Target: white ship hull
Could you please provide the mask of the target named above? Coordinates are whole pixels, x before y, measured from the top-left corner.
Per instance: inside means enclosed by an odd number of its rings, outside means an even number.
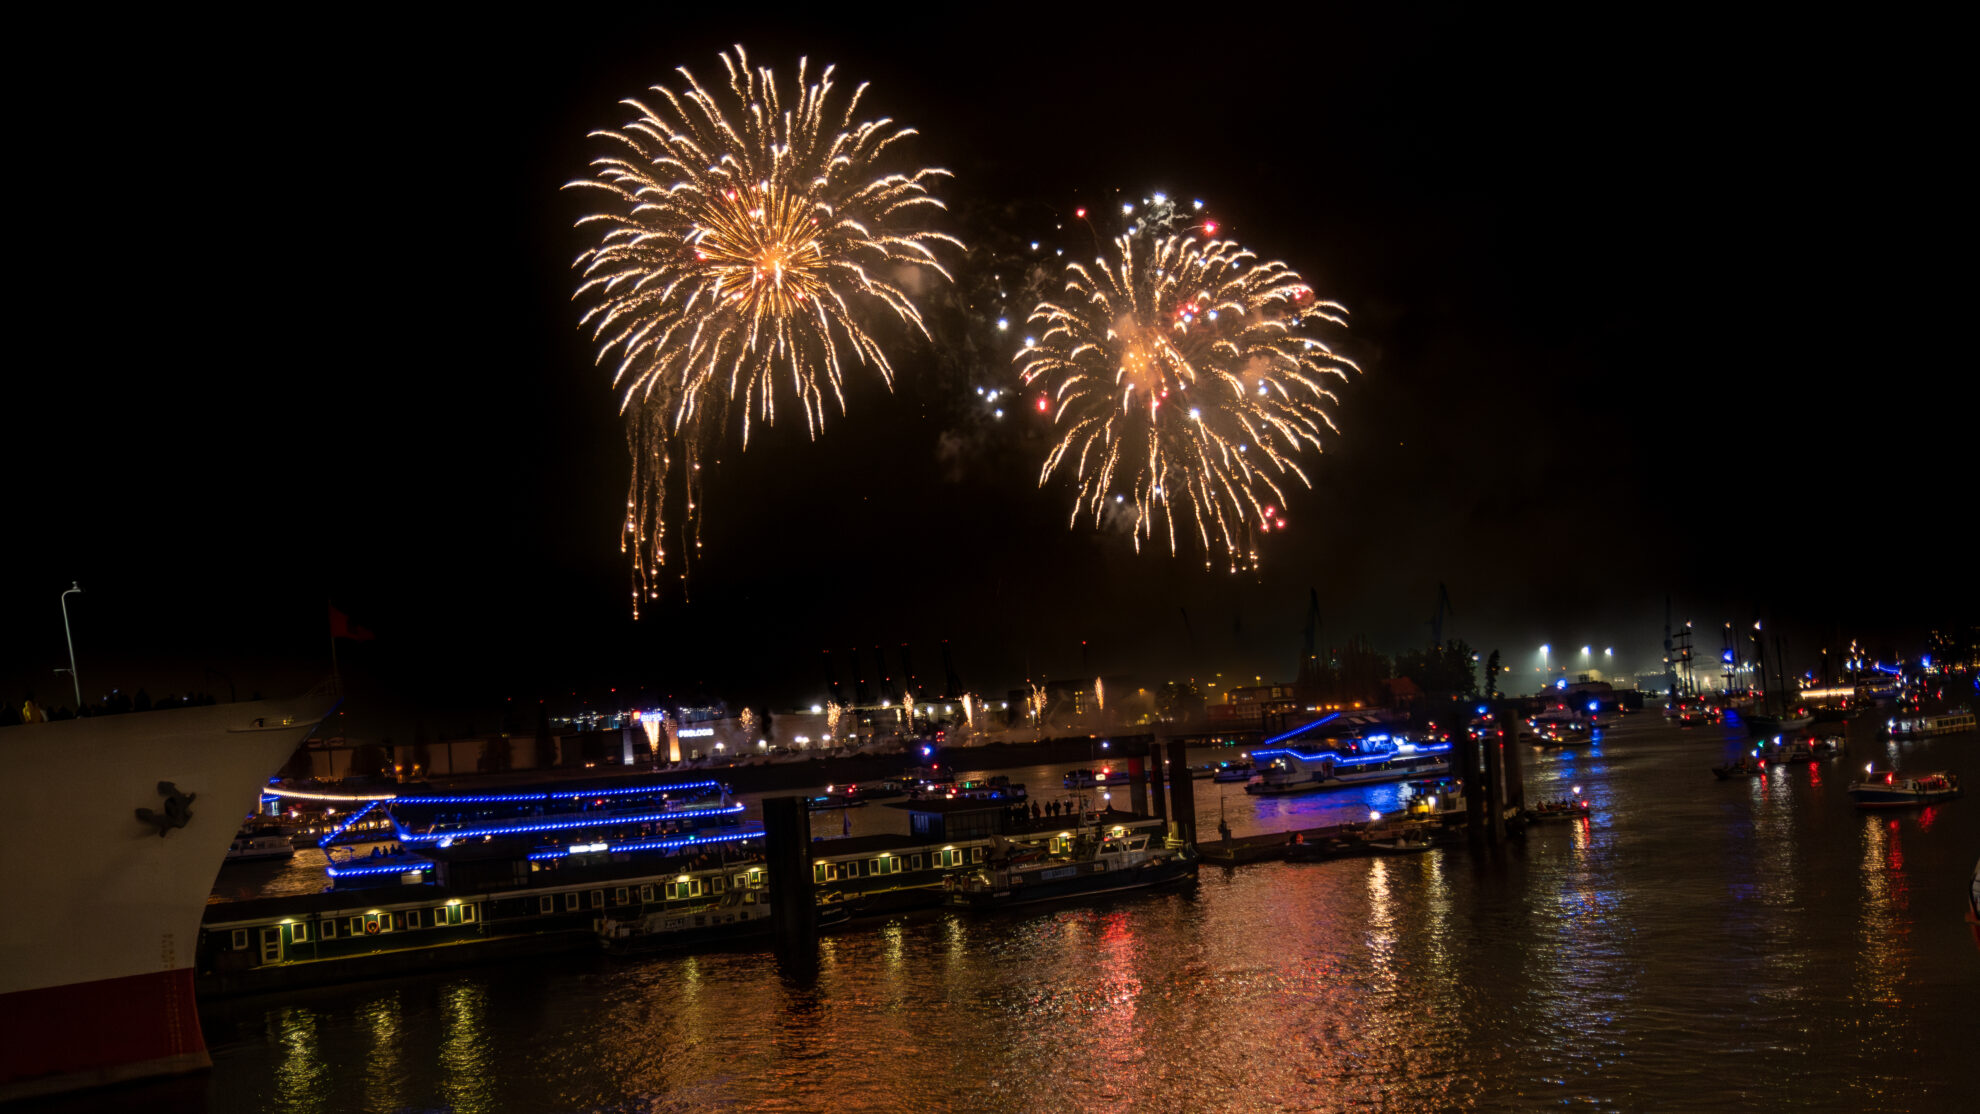
[[[0,920],[0,1015],[10,1018],[10,1037],[0,1044],[0,1101],[210,1066],[194,1005],[192,967],[203,907],[242,817],[255,809],[260,790],[335,703],[332,695],[316,694],[293,701],[218,705],[0,728],[0,782],[10,793],[0,812],[0,844],[9,850],[11,913]],[[165,828],[138,818],[139,808],[167,818],[175,811],[159,788],[166,781],[193,799],[177,809],[186,822]]]

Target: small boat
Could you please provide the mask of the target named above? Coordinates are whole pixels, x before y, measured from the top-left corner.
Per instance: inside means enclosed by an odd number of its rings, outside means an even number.
[[[948,905],[986,909],[1156,886],[1195,878],[1198,858],[1189,846],[1172,847],[1155,832],[1116,832],[1121,834],[1103,837],[1082,831],[1067,854],[1032,857],[1006,852],[975,870],[951,874],[945,879]]]
[[[1066,775],[1063,781],[1064,788],[1071,789],[1093,788],[1107,784],[1117,777],[1112,769],[1104,768],[1097,771],[1089,769],[1074,770]]]
[[[1795,762],[1810,763],[1834,756],[1839,750],[1842,741],[1839,737],[1817,738],[1810,735],[1786,740],[1776,739],[1766,755],[1767,763],[1776,765]]]
[[[628,918],[603,917],[597,929],[600,947],[610,955],[628,955],[718,941],[740,940],[769,933],[771,908],[767,893],[755,888],[730,891],[714,902],[649,912]]]
[[[823,811],[864,807],[868,801],[853,797],[843,792],[829,790],[826,794],[807,798],[807,808],[812,811]]]
[[[1575,786],[1572,796],[1543,802],[1526,809],[1525,818],[1529,823],[1588,818],[1590,814],[1590,803],[1581,795],[1580,786]]]
[[[1412,831],[1399,833],[1389,839],[1369,842],[1365,846],[1370,853],[1381,855],[1410,854],[1431,850],[1435,845],[1431,833],[1426,827]]]
[[[1907,775],[1894,771],[1886,771],[1880,776],[1870,767],[1866,767],[1865,778],[1849,786],[1848,794],[1859,808],[1879,808],[1906,807],[1953,799],[1964,795],[1956,776],[1945,771],[1916,775]]]
[[[230,844],[223,860],[227,862],[293,858],[295,851],[294,841],[287,831],[276,825],[257,825],[241,830]]]
[[[1220,763],[1210,776],[1214,783],[1239,783],[1248,782],[1253,775],[1253,767],[1249,762],[1241,764]]]

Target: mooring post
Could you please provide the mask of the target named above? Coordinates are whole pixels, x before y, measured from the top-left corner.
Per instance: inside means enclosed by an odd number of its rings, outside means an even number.
[[[763,799],[767,874],[769,879],[775,947],[785,955],[807,954],[816,948],[816,916],[812,876],[809,862],[810,828],[809,811],[804,797],[792,796]]]
[[[1485,776],[1488,811],[1485,828],[1486,838],[1491,845],[1501,844],[1505,834],[1505,764],[1506,738],[1500,737],[1487,737],[1485,741]]]
[[[1458,774],[1463,790],[1466,814],[1467,839],[1474,844],[1482,842],[1484,834],[1485,794],[1480,767],[1480,742],[1470,738],[1468,731],[1458,748],[1460,758]]]
[[[1507,804],[1517,812],[1523,814],[1526,806],[1523,778],[1523,749],[1519,743],[1518,719],[1516,714],[1511,708],[1500,711],[1499,720],[1503,743],[1505,791]]]
[[[1158,742],[1151,735],[1146,742],[1146,765],[1151,801],[1154,807],[1154,814],[1166,822],[1169,818],[1169,812],[1163,768],[1164,764],[1162,753]]]
[[[1193,793],[1193,783],[1188,766],[1185,740],[1178,738],[1169,740],[1167,746],[1171,790],[1172,814],[1180,839],[1192,847],[1197,843],[1196,816]]]
[[[1145,756],[1130,757],[1128,761],[1129,785],[1129,811],[1139,815],[1148,815],[1148,798],[1146,778],[1146,771],[1151,759]]]

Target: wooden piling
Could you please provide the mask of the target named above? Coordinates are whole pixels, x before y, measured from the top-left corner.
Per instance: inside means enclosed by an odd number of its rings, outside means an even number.
[[[1128,761],[1129,789],[1129,811],[1141,815],[1148,815],[1148,797],[1146,775],[1149,759],[1145,757],[1131,757]]]
[[[1511,709],[1505,709],[1500,712],[1498,721],[1502,732],[1501,740],[1505,743],[1503,754],[1505,759],[1504,776],[1505,795],[1508,806],[1521,813],[1525,812],[1526,802],[1523,777],[1524,748],[1519,743],[1519,722],[1516,712]]]
[[[1506,741],[1505,737],[1488,737],[1485,741],[1485,775],[1488,812],[1486,817],[1485,832],[1488,843],[1498,845],[1503,841],[1505,834],[1505,761]]]
[[[1151,739],[1148,744],[1148,752],[1145,760],[1150,792],[1150,799],[1154,809],[1154,815],[1167,822],[1169,813],[1164,774],[1164,760],[1160,745]]]
[[[806,799],[800,796],[770,797],[763,799],[766,865],[770,891],[774,945],[781,955],[799,956],[815,952],[817,936],[815,903],[810,858],[810,820]]]
[[[1459,774],[1465,800],[1467,837],[1474,844],[1482,842],[1484,837],[1485,793],[1480,758],[1480,741],[1469,739],[1468,735],[1458,746],[1461,757]]]
[[[1179,838],[1193,847],[1197,842],[1196,819],[1192,779],[1187,759],[1186,744],[1183,739],[1172,739],[1166,744],[1170,776],[1172,814]]]

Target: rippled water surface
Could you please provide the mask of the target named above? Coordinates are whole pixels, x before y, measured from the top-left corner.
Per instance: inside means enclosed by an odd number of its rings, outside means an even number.
[[[1848,757],[1746,783],[1713,780],[1731,735],[1674,729],[1644,716],[1579,752],[1530,752],[1526,778],[1536,798],[1581,785],[1596,807],[1590,822],[1541,828],[1497,853],[1451,848],[1408,857],[1206,870],[1194,889],[977,917],[925,912],[825,938],[814,969],[783,968],[765,952],[730,952],[626,962],[580,957],[210,1005],[202,1012],[216,1065],[198,1101],[211,1111],[1142,1110],[1743,1109],[1980,1110],[1980,957],[1960,918],[1966,883],[1980,848],[1980,798],[1897,814],[1859,815],[1844,795],[1849,772],[1869,759],[1980,776],[1980,737],[1855,746]],[[1394,803],[1394,786],[1262,802],[1208,781],[1195,783],[1203,832],[1212,834],[1221,811],[1239,834],[1348,820]],[[905,828],[899,812],[873,807],[815,820],[817,835]],[[1057,794],[1057,767],[1013,772],[1016,779]]]

